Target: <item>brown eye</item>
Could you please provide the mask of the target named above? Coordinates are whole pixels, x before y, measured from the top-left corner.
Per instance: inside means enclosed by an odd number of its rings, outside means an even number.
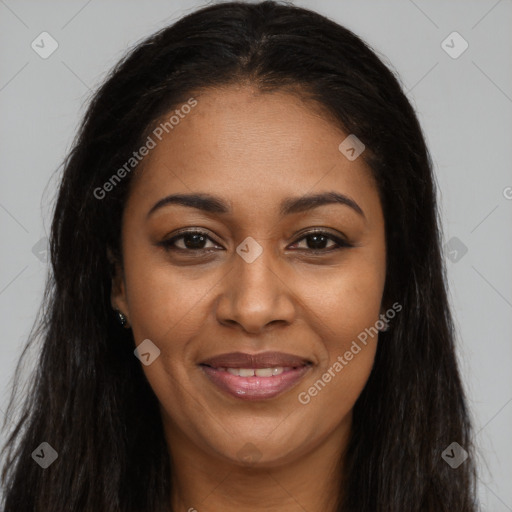
[[[325,253],[345,247],[351,247],[353,246],[342,239],[327,232],[317,231],[308,233],[297,241],[295,245],[304,240],[306,240],[306,247],[298,250],[305,250],[310,252]],[[326,244],[330,241],[335,243],[326,248]]]
[[[207,233],[199,231],[187,231],[173,237],[160,243],[166,250],[175,250],[192,252],[196,251],[197,252],[212,249],[204,246],[208,240],[213,242]],[[179,246],[177,242],[179,242]]]
[[[185,231],[173,237],[158,244],[162,246],[168,251],[197,252],[210,252],[212,248],[205,245],[209,241],[214,242],[205,231]],[[306,240],[306,247],[299,248],[298,250],[320,254],[327,253],[346,247],[352,247],[352,245],[340,238],[330,233],[321,231],[315,231],[307,233],[294,244],[295,245]],[[329,241],[334,242],[328,246]]]

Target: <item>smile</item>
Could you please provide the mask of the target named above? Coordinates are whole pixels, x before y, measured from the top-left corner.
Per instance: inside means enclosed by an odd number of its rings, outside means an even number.
[[[281,394],[295,386],[305,375],[313,365],[311,360],[303,356],[280,352],[268,351],[254,354],[239,352],[224,353],[209,358],[202,361],[199,366],[208,378],[210,383],[214,384],[221,391],[233,397],[244,400],[260,400],[269,399]]]

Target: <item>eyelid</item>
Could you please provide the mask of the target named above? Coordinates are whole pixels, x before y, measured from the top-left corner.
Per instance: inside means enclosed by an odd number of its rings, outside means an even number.
[[[339,249],[353,247],[353,246],[347,239],[344,235],[340,236],[332,233],[325,228],[312,228],[298,234],[296,240],[292,244],[293,246],[309,236],[317,234],[322,235],[326,238],[336,243],[338,247],[327,249],[303,249],[303,251],[311,253],[329,253]]]
[[[202,249],[190,250],[178,248],[173,247],[173,244],[178,240],[189,234],[195,234],[202,235],[210,241],[218,245],[221,245],[214,240],[210,235],[210,233],[202,228],[190,228],[184,228],[175,233],[171,238],[166,239],[156,245],[162,245],[166,250],[174,250],[179,251],[200,253],[202,251],[211,251],[211,249]]]
[[[329,254],[339,249],[354,247],[354,245],[347,241],[345,236],[339,236],[330,232],[325,228],[316,227],[318,228],[311,228],[299,233],[292,244],[293,246],[309,236],[317,234],[324,236],[335,243],[337,247],[326,249],[294,249],[297,251],[313,254]],[[207,252],[212,252],[212,248],[194,249],[185,249],[174,247],[175,242],[188,234],[196,234],[201,235],[217,245],[221,245],[214,240],[204,228],[184,228],[176,233],[170,238],[158,243],[157,245],[163,246],[166,251],[173,251],[199,254]]]

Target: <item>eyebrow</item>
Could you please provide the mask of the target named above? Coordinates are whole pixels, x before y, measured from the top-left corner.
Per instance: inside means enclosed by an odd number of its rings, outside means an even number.
[[[306,211],[325,205],[332,204],[341,204],[349,207],[364,218],[366,218],[364,213],[360,206],[351,198],[343,194],[332,191],[298,197],[290,197],[282,201],[280,208],[280,213],[281,217]],[[176,204],[215,214],[231,214],[231,207],[221,198],[205,193],[199,194],[175,194],[167,196],[159,200],[148,212],[147,219],[157,210],[165,206],[172,204]]]

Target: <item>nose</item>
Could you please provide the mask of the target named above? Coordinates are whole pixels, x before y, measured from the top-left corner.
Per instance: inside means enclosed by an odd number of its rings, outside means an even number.
[[[273,252],[270,248],[262,246],[264,251],[253,261],[246,260],[238,254],[234,254],[233,267],[222,283],[222,289],[218,300],[216,313],[218,321],[225,326],[243,328],[246,332],[256,334],[267,330],[269,325],[290,325],[293,321],[296,311],[296,306],[291,279],[273,259]]]

